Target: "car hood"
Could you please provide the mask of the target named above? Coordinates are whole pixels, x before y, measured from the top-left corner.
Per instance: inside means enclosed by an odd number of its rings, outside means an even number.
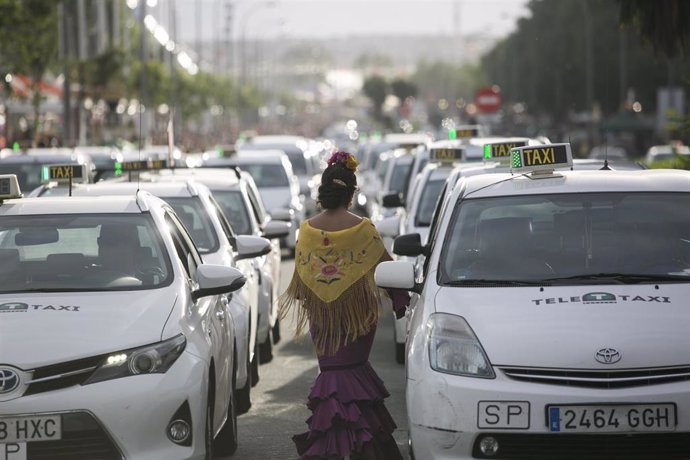
[[[435,299],[436,311],[455,314],[465,318],[483,346],[492,364],[496,366],[517,366],[586,369],[642,368],[690,364],[690,358],[687,352],[690,348],[690,313],[687,302],[690,284],[660,284],[657,289],[654,285],[534,287],[504,288],[441,288]],[[605,348],[612,348],[618,351],[620,360],[614,363],[600,363],[595,358],[598,351]]]
[[[26,370],[45,365],[122,350],[159,341],[165,324],[176,301],[176,291],[169,287],[160,289],[122,292],[55,293],[7,294],[0,295],[0,363],[12,365]]]
[[[270,188],[260,188],[260,194],[266,208],[269,212],[276,209],[285,209],[289,208],[292,197],[290,187],[274,187]]]

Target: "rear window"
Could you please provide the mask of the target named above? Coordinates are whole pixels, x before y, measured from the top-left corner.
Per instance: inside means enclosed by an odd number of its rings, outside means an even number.
[[[240,191],[224,191],[214,190],[213,195],[221,208],[225,216],[236,234],[251,234],[252,230],[245,201]]]
[[[166,197],[165,200],[173,209],[185,226],[198,250],[202,254],[206,254],[218,250],[219,246],[218,237],[212,224],[209,215],[205,212],[205,208],[199,197]]]
[[[263,164],[239,164],[240,168],[251,175],[257,187],[261,188],[282,187],[289,187],[289,180],[285,168],[279,164],[261,163]]]

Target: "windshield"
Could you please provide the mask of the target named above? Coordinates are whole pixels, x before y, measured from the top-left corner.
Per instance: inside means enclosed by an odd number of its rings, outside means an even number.
[[[292,166],[293,172],[295,175],[302,176],[307,175],[307,166],[305,157],[301,150],[300,152],[288,152],[288,157],[290,162]]]
[[[285,187],[289,187],[289,180],[284,167],[280,164],[261,163],[257,164],[239,164],[240,168],[250,174],[258,188]]]
[[[172,279],[172,272],[168,256],[150,216],[133,214],[91,214],[87,215],[56,215],[0,216],[0,292],[65,291],[96,291],[150,289],[169,284]]]
[[[445,284],[492,280],[527,281],[544,281],[558,283],[591,283],[597,277],[609,280],[642,275],[661,279],[665,276],[690,281],[690,195],[683,193],[581,193],[577,194],[541,195],[471,199],[461,202],[454,211],[442,253],[440,267],[440,281]]]
[[[203,204],[199,197],[166,197],[165,200],[174,210],[188,231],[200,254],[206,254],[216,251],[219,247],[219,243],[217,235]]]
[[[434,210],[438,199],[444,184],[445,184],[445,180],[429,180],[426,184],[422,192],[416,214],[415,221],[415,226],[420,227],[426,227],[430,226]]]
[[[244,235],[252,233],[249,217],[243,196],[240,191],[224,191],[214,190],[213,194],[230,224],[236,234]]]
[[[20,189],[25,193],[27,193],[41,185],[41,175],[42,165],[38,163],[26,163],[22,164],[14,163],[0,163],[0,174],[15,174],[19,183]]]
[[[406,164],[396,164],[393,168],[390,181],[389,191],[402,192],[404,196],[406,193],[407,179],[413,163],[408,163]]]

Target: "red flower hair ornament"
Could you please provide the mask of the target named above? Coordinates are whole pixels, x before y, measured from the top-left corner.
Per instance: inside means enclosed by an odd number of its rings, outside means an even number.
[[[352,155],[344,151],[334,151],[331,155],[327,162],[328,166],[331,166],[335,164],[340,164],[344,166],[351,171],[356,172],[358,164],[357,159]]]

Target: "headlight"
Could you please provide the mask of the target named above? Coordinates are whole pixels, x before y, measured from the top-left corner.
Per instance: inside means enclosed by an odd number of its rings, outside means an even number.
[[[483,378],[495,378],[492,367],[483,349],[474,333],[463,317],[442,313],[436,313],[431,315],[427,323],[430,365],[434,371],[458,375]]]
[[[164,373],[169,369],[185,349],[186,341],[184,335],[180,334],[168,340],[151,345],[110,354],[101,362],[90,377],[84,384],[89,384],[107,380],[141,374]]]

